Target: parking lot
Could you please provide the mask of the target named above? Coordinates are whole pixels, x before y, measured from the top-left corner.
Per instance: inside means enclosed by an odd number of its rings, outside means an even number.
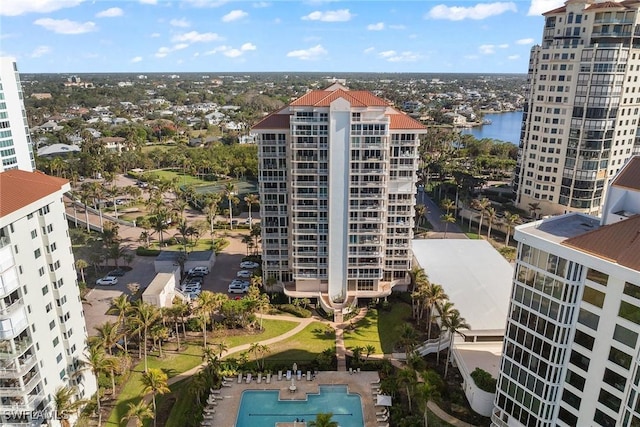
[[[118,277],[118,284],[111,286],[97,286],[87,294],[84,306],[88,334],[96,335],[95,327],[107,321],[117,321],[116,316],[105,315],[111,304],[112,299],[118,297],[123,293],[130,294],[127,285],[131,283],[138,283],[142,290],[149,285],[155,276],[154,263],[154,257],[142,257],[136,256],[131,266],[133,270],[126,272],[123,277]],[[244,233],[233,231],[226,231],[230,244],[217,256],[215,264],[208,275],[204,276],[202,289],[220,293],[227,293],[228,287],[232,280],[236,278],[237,272],[241,270],[240,264],[246,253],[246,246],[241,240]],[[228,294],[230,298],[234,298],[240,294]]]

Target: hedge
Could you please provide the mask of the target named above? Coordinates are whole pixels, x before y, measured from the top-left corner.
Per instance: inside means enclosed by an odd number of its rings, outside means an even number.
[[[296,317],[307,318],[311,317],[313,313],[309,310],[302,307],[299,307],[292,304],[283,304],[278,306],[278,309],[285,312],[295,315]]]

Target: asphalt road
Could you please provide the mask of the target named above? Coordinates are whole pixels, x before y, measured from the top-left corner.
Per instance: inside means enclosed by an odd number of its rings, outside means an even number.
[[[438,205],[423,191],[419,191],[416,197],[417,203],[425,205],[427,209],[426,218],[433,227],[433,231],[429,232],[429,238],[444,238],[445,225],[440,218],[444,213]],[[447,239],[466,239],[467,237],[460,228],[457,223],[452,224],[448,224],[446,236]]]

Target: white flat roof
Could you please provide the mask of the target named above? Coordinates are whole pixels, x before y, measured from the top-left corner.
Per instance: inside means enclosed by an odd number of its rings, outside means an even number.
[[[412,241],[413,254],[432,283],[440,284],[473,331],[494,331],[498,335],[504,334],[512,285],[513,266],[485,240],[457,239],[417,239]]]

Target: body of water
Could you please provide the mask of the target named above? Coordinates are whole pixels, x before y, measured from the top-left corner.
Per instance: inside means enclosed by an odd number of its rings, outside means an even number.
[[[515,112],[510,112],[494,114],[485,114],[483,119],[492,121],[492,124],[471,128],[463,128],[461,134],[471,134],[478,139],[489,138],[509,142],[518,145],[519,141],[523,114],[522,110]]]

